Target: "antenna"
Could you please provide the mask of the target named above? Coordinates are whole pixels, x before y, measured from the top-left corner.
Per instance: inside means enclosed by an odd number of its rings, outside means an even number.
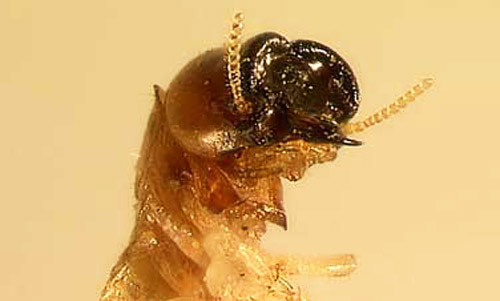
[[[343,126],[343,133],[347,135],[354,133],[358,133],[363,131],[367,128],[386,120],[403,110],[409,103],[413,102],[416,98],[422,94],[431,87],[434,83],[434,79],[430,78],[424,78],[421,82],[417,84],[407,91],[404,95],[400,96],[397,100],[371,115],[363,120],[352,123],[348,123]]]
[[[242,12],[238,12],[234,15],[231,28],[228,38],[226,48],[226,56],[228,79],[236,110],[240,113],[247,113],[249,110],[249,104],[244,99],[242,95],[240,63],[241,55],[240,57],[241,47],[241,38],[243,27],[244,16]]]

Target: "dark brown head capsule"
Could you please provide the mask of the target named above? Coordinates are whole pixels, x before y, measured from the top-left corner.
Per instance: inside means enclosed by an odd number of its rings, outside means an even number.
[[[303,40],[289,41],[279,34],[268,32],[256,36],[245,43],[242,48],[241,75],[243,96],[246,101],[251,103],[253,111],[246,123],[240,124],[239,128],[249,141],[259,145],[264,145],[296,139],[302,139],[309,142],[343,144],[358,144],[354,141],[346,138],[340,130],[340,124],[346,122],[356,114],[359,104],[359,89],[354,75],[350,67],[338,54],[328,47],[313,41]]]
[[[206,52],[187,65],[179,74],[171,84],[166,100],[168,120],[173,134],[183,145],[186,149],[192,152],[213,157],[219,153],[250,146],[267,146],[282,142],[299,139],[315,143],[331,143],[337,146],[346,145],[359,145],[359,142],[348,138],[342,133],[341,126],[354,116],[359,106],[359,90],[354,74],[346,62],[335,52],[326,46],[313,41],[302,40],[290,41],[277,33],[262,33],[243,43],[241,51],[241,88],[244,101],[250,105],[249,114],[240,114],[234,108],[234,101],[228,82],[224,49],[220,48]]]

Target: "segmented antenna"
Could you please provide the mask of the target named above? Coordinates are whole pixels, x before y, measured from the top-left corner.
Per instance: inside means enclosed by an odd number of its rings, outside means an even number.
[[[412,102],[425,91],[429,89],[433,85],[434,81],[432,78],[426,78],[417,84],[407,91],[404,95],[399,97],[396,101],[386,106],[380,110],[361,121],[345,124],[343,127],[343,133],[347,135],[349,134],[362,132],[364,130],[387,119],[401,111],[410,103]]]
[[[235,106],[239,113],[247,113],[249,109],[249,104],[246,103],[242,95],[240,63],[241,55],[240,57],[241,47],[241,38],[243,27],[243,23],[244,17],[242,12],[239,12],[234,15],[226,47],[226,61],[227,65],[228,79]]]

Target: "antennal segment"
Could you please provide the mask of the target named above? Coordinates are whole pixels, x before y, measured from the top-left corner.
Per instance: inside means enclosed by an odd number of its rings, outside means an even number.
[[[237,12],[233,18],[231,28],[226,47],[226,56],[228,79],[236,110],[240,113],[247,113],[249,109],[249,105],[244,100],[242,95],[241,78],[240,63],[241,55],[240,57],[241,47],[241,38],[243,27],[244,16],[242,12]]]
[[[426,78],[417,84],[407,91],[404,95],[399,97],[396,101],[386,106],[380,110],[361,121],[359,121],[352,123],[348,123],[343,126],[343,133],[347,135],[354,133],[358,133],[364,131],[364,130],[389,118],[403,110],[407,105],[415,100],[419,96],[428,89],[434,84],[434,80],[431,78]]]

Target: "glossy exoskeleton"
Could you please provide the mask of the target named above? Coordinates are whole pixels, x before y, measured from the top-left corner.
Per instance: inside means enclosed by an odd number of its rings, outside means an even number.
[[[356,145],[360,143],[344,136],[339,126],[354,116],[359,106],[359,91],[354,74],[346,62],[335,52],[326,46],[313,41],[299,40],[290,42],[277,33],[263,33],[243,43],[241,65],[241,79],[244,100],[251,104],[251,113],[242,116],[232,108],[232,97],[226,84],[224,52],[222,48],[207,52],[190,63],[170,86],[167,114],[174,133],[187,149],[200,153],[215,155],[220,152],[255,145],[269,145],[301,138],[307,142]],[[222,139],[205,139],[217,135]]]
[[[303,300],[286,277],[307,270],[299,267],[301,263],[269,255],[260,249],[259,242],[268,221],[286,228],[286,217],[283,209],[280,176],[297,181],[309,166],[334,159],[338,148],[343,145],[356,145],[360,143],[345,136],[341,126],[356,113],[359,103],[358,85],[350,67],[336,52],[317,42],[303,40],[289,41],[277,33],[263,33],[245,42],[241,50],[241,91],[249,110],[242,112],[237,110],[228,85],[225,52],[223,48],[207,51],[186,65],[172,82],[166,92],[155,86],[156,99],[150,118],[138,164],[135,190],[138,201],[136,224],[130,243],[115,267],[101,297],[101,301],[165,300]],[[308,264],[310,274],[348,275],[355,267],[353,256],[340,256],[327,263]]]

